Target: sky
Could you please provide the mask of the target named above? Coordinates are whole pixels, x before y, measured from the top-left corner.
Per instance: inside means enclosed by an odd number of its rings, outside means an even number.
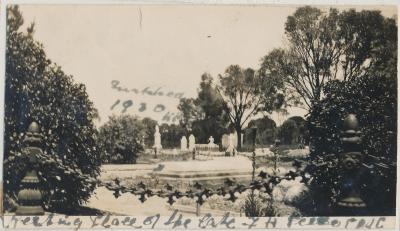
[[[296,7],[282,6],[228,6],[128,5],[20,5],[25,21],[25,26],[35,21],[35,39],[43,44],[48,58],[62,67],[65,73],[73,75],[75,80],[85,84],[90,98],[99,112],[100,118],[99,124],[105,123],[110,115],[125,113],[156,119],[160,123],[177,121],[177,107],[180,97],[196,97],[202,73],[208,72],[215,78],[224,72],[225,68],[232,64],[237,64],[243,67],[259,68],[261,58],[271,50],[285,45],[284,25],[287,17],[295,12]],[[297,115],[304,116],[306,110],[290,107],[288,116],[273,114],[272,117],[279,125],[289,116]],[[379,7],[369,6],[368,9],[380,9],[385,16],[392,17],[398,10],[394,7]]]

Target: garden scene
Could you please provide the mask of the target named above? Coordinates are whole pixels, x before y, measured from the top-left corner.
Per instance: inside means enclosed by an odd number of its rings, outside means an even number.
[[[93,86],[99,88],[100,94],[108,95],[102,88],[77,81],[74,75],[55,62],[35,33],[43,25],[26,20],[23,6],[8,5],[7,14],[3,180],[3,210],[5,214],[28,215],[42,215],[48,213],[72,215],[98,215],[103,214],[149,216],[156,212],[165,217],[175,211],[188,216],[200,216],[208,213],[222,217],[227,211],[233,216],[261,217],[314,216],[394,216],[396,212],[397,104],[397,15],[390,15],[375,9],[297,7],[285,15],[283,24],[278,27],[285,42],[282,46],[270,49],[257,59],[257,67],[247,67],[246,63],[223,65],[218,74],[210,74],[206,68],[191,81],[196,91],[192,96],[147,88],[142,91],[127,87],[115,80],[106,82],[119,94],[142,94],[151,97],[169,97],[177,101],[175,115],[166,113],[162,119],[140,114],[150,105],[120,98],[105,107],[111,114],[105,117],[98,102],[103,100],[94,100]],[[161,103],[150,109],[157,113],[168,107]],[[267,42],[256,45],[264,50]],[[108,63],[95,63],[100,68]],[[163,68],[149,65],[147,69]],[[305,112],[300,116],[296,108]],[[102,81],[93,75],[93,81]],[[245,36],[244,43],[252,38]],[[145,81],[138,77],[134,81]]]

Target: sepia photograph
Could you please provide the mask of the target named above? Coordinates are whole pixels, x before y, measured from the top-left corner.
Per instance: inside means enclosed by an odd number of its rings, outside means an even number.
[[[5,48],[3,169],[2,213],[7,216],[46,216],[50,214],[72,216],[182,216],[192,219],[204,217],[296,217],[396,217],[397,147],[397,118],[398,10],[396,5],[228,5],[174,4],[5,4]],[[379,218],[370,223],[347,221],[346,228],[380,228]],[[331,228],[338,224],[331,220]]]

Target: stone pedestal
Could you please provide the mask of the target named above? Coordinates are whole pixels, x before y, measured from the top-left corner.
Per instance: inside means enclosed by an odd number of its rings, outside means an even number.
[[[366,205],[360,196],[359,189],[359,178],[361,173],[360,170],[363,159],[363,155],[361,151],[361,133],[358,128],[358,121],[355,115],[351,114],[345,118],[343,125],[343,130],[341,139],[343,147],[343,152],[339,154],[339,161],[340,173],[342,176],[341,189],[337,204],[337,209],[340,214],[347,215],[361,215],[366,206]]]
[[[193,161],[171,162],[165,162],[159,163],[164,167],[159,171],[153,171],[152,175],[160,180],[161,184],[168,183],[174,184],[181,183],[183,184],[188,183],[193,183],[197,182],[202,183],[220,185],[224,183],[227,178],[236,180],[245,183],[250,183],[252,176],[252,163],[249,158],[241,156],[237,156],[234,158],[216,157],[211,160],[203,161]]]
[[[39,179],[37,173],[38,164],[37,155],[42,153],[41,145],[42,137],[39,131],[39,125],[34,121],[29,127],[25,137],[24,142],[23,154],[28,157],[28,162],[27,164],[28,168],[27,172],[25,176],[21,182],[21,189],[18,194],[18,206],[16,211],[16,215],[43,215],[44,213],[42,202],[42,195],[40,191],[40,184]]]

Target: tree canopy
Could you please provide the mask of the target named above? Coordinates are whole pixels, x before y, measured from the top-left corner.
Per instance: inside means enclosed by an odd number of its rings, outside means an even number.
[[[273,144],[276,138],[277,128],[275,121],[268,117],[263,117],[263,118],[252,120],[249,122],[246,130],[245,133],[246,134],[244,143],[247,145],[252,145],[252,133],[251,128],[256,125],[257,129],[256,140],[256,144],[267,145]]]
[[[372,70],[374,66],[380,66],[387,61],[394,51],[393,41],[397,41],[396,33],[397,27],[394,19],[386,18],[381,15],[379,11],[357,11],[353,9],[341,12],[335,9],[330,9],[329,12],[324,12],[320,9],[313,7],[308,6],[298,8],[294,14],[288,17],[285,26],[285,33],[289,43],[288,47],[273,50],[263,58],[262,70],[270,72],[284,79],[288,86],[299,95],[306,106],[310,108],[322,98],[324,86],[331,80],[338,79],[345,81],[355,78]]]
[[[103,162],[108,163],[136,163],[136,159],[139,152],[144,150],[143,144],[144,140],[143,139],[145,135],[144,125],[141,120],[136,117],[131,115],[123,114],[124,115],[116,116],[114,115],[109,118],[108,122],[101,126],[99,129],[98,141],[99,149],[101,153]]]
[[[185,98],[181,99],[178,109],[180,110],[182,116],[181,125],[185,127],[188,135],[191,133],[195,134],[197,142],[207,143],[210,136],[214,137],[216,143],[220,142],[221,137],[227,130],[229,120],[226,108],[227,108],[226,103],[217,89],[212,76],[205,72],[201,77],[201,81],[199,87],[197,98]]]
[[[262,111],[272,112],[272,111],[282,107],[284,105],[285,95],[280,93],[280,91],[283,87],[283,81],[270,75],[256,71],[250,68],[244,69],[237,65],[231,65],[226,69],[224,74],[219,75],[220,81],[218,88],[226,103],[230,121],[237,133],[238,137],[238,147],[241,148],[241,136],[243,127],[248,120]]]
[[[29,125],[32,121],[36,121],[40,126],[43,137],[43,156],[39,156],[39,176],[42,181],[47,183],[42,184],[46,209],[51,210],[72,208],[86,201],[95,187],[100,163],[99,153],[96,147],[96,131],[93,121],[97,116],[97,112],[89,98],[84,85],[75,82],[72,76],[65,74],[60,67],[53,63],[47,57],[42,45],[34,39],[34,28],[33,23],[26,32],[20,31],[24,21],[18,7],[15,5],[7,8],[6,72],[5,79],[5,99],[4,176],[5,182],[4,187],[6,196],[14,199],[19,188],[19,183],[26,171],[26,163],[21,148],[22,141]]]

